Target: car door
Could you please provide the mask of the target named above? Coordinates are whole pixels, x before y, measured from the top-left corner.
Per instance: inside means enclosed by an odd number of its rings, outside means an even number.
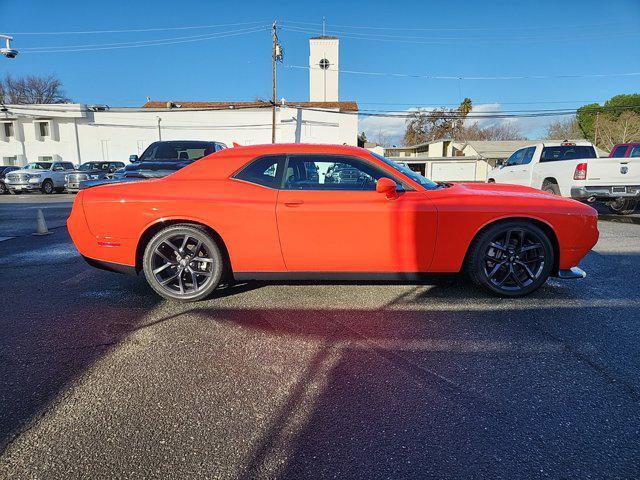
[[[520,165],[526,149],[523,148],[513,153],[507,160],[504,166],[500,171],[500,176],[495,180],[501,183],[511,184],[515,183],[519,173]]]
[[[427,271],[433,255],[437,221],[435,208],[423,191],[415,190],[398,178],[378,165],[360,158],[328,155],[293,155],[288,157],[281,190],[278,195],[276,214],[282,254],[288,271],[311,272],[420,272]],[[376,181],[383,177],[393,178],[402,191],[391,197],[375,192]]]
[[[514,163],[512,166],[512,171],[510,175],[510,183],[520,185],[527,186],[531,186],[531,169],[532,167],[531,162],[534,156],[536,147],[532,146],[521,150],[523,155],[519,155],[514,159]]]

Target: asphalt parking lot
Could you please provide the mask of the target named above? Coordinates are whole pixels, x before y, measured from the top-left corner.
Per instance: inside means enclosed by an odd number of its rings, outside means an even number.
[[[589,276],[580,282],[552,281],[527,299],[498,299],[464,283],[446,281],[433,285],[272,285],[252,283],[221,290],[215,299],[195,304],[173,304],[157,298],[143,280],[89,268],[76,252],[63,225],[71,196],[33,197],[17,206],[15,197],[0,198],[0,237],[14,237],[0,241],[0,288],[2,292],[0,339],[0,478],[485,478],[639,478],[640,470],[640,217],[602,216],[600,241],[582,264]],[[36,208],[43,208],[53,235],[33,237]]]

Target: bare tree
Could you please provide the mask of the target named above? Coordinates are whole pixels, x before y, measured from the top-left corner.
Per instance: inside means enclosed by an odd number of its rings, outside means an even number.
[[[456,134],[455,139],[467,141],[470,140],[522,140],[524,137],[516,125],[512,123],[500,123],[492,124],[482,127],[476,121],[470,125],[464,127]]]
[[[549,139],[559,140],[572,139],[583,139],[584,135],[581,130],[575,116],[564,120],[558,120],[553,122],[547,127],[546,138]]]
[[[407,120],[404,138],[404,144],[408,146],[444,138],[450,138],[458,140],[517,140],[524,138],[517,126],[511,123],[494,123],[483,127],[476,122],[469,124],[469,120],[473,118],[470,114],[473,108],[471,99],[465,98],[457,108],[451,109],[441,108],[430,110],[415,110]]]
[[[385,147],[390,146],[391,142],[390,137],[386,132],[381,129],[377,129],[379,130],[372,136],[372,141],[377,144]]]
[[[617,143],[623,143],[640,141],[640,115],[629,110],[624,112],[617,118],[604,115],[599,118],[598,123],[598,146],[610,151]]]
[[[0,102],[7,104],[46,104],[67,103],[71,101],[65,94],[62,87],[62,82],[56,77],[52,75],[47,77],[29,76],[17,78],[8,75],[0,81]]]

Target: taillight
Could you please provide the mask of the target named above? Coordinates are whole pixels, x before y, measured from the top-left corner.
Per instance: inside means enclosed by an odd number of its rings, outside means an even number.
[[[574,173],[574,177],[573,175],[574,180],[586,180],[587,176],[587,163],[581,163],[576,166]]]

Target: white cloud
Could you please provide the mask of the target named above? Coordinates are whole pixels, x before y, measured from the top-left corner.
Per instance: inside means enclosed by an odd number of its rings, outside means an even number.
[[[359,116],[359,131],[365,131],[367,138],[371,141],[382,141],[391,145],[396,145],[400,144],[405,131],[406,118],[381,117],[369,116]],[[410,111],[388,112],[391,114],[405,114],[411,112]]]
[[[513,117],[507,118],[479,118],[473,119],[474,115],[505,112],[500,103],[487,103],[474,105],[472,111],[464,122],[468,126],[476,122],[480,127],[508,124],[514,125],[526,138],[537,139],[544,135],[549,124],[555,121],[567,118],[566,116]],[[405,131],[406,118],[359,116],[359,132],[364,131],[370,141],[382,141],[389,145],[400,145]],[[416,107],[406,110],[387,113],[397,115],[409,113],[416,110]]]

